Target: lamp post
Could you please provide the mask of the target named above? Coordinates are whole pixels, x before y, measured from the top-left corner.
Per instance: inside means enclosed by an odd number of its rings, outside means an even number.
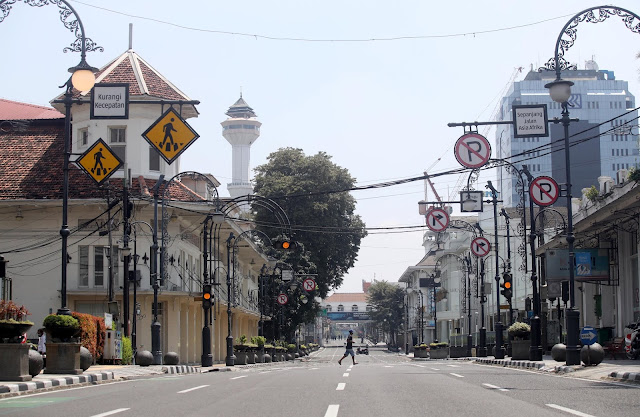
[[[532,256],[531,279],[533,294],[533,316],[531,319],[531,344],[529,354],[529,359],[533,361],[542,361],[541,333],[540,312],[541,302],[538,290],[537,275],[537,268],[535,256],[536,222],[536,217],[534,211],[533,199],[529,197],[529,207],[531,223],[530,228],[530,234],[529,239]],[[534,178],[528,169],[527,165],[523,165],[523,171],[527,177],[529,184],[531,184]]]
[[[226,357],[226,366],[234,366],[235,358],[233,350],[232,321],[231,298],[231,259],[232,242],[235,237],[231,232],[226,242],[227,244],[227,274],[226,278],[227,292],[227,314],[228,334],[226,340],[226,346],[227,350]]]
[[[419,297],[420,301],[420,327],[419,340],[419,344],[425,343],[424,342],[424,303],[423,294],[421,290],[418,290]]]
[[[472,356],[472,346],[473,342],[472,327],[471,301],[471,257],[468,253],[464,258],[466,266],[467,278],[467,315],[468,320],[467,343],[467,356],[470,357]]]
[[[561,70],[577,69],[575,65],[571,65],[564,57],[564,53],[573,45],[577,37],[577,25],[581,22],[597,23],[602,22],[612,16],[620,16],[626,27],[635,33],[639,33],[634,20],[640,20],[640,16],[628,10],[614,6],[597,6],[582,11],[571,18],[565,25],[558,36],[555,47],[554,56],[541,70],[555,70],[556,79],[544,86],[549,89],[550,98],[561,105],[562,110],[560,119],[553,120],[554,123],[561,123],[564,129],[565,165],[566,183],[565,187],[567,214],[567,227],[566,238],[569,254],[569,307],[566,312],[567,336],[566,365],[577,365],[581,364],[579,342],[579,312],[575,306],[575,297],[574,244],[575,238],[573,231],[570,154],[569,126],[571,121],[578,121],[569,117],[568,102],[571,96],[571,87],[575,83],[561,78]],[[568,39],[562,39],[565,34]],[[593,10],[599,10],[596,14]]]
[[[497,359],[504,359],[503,338],[503,326],[501,321],[500,302],[500,284],[499,261],[498,225],[498,221],[497,200],[498,192],[493,186],[491,181],[488,181],[486,187],[490,189],[492,193],[492,199],[494,215],[494,239],[495,263],[496,300],[496,312],[495,335],[495,342],[494,357]]]
[[[157,365],[162,364],[161,331],[161,325],[158,320],[158,296],[160,283],[158,273],[158,213],[159,191],[165,181],[163,173],[158,179],[152,190],[154,201],[154,215],[152,231],[153,235],[152,245],[150,249],[151,256],[150,263],[150,275],[153,292],[153,318],[151,326],[151,335],[152,345],[153,363]]]
[[[409,295],[411,288],[407,287],[405,290],[404,304],[405,310],[404,336],[405,346],[405,355],[409,354],[408,328],[409,326]]]
[[[86,61],[86,52],[99,50],[103,51],[102,47],[97,46],[92,40],[86,37],[83,24],[77,13],[66,0],[60,0],[54,4],[59,7],[61,20],[65,26],[75,34],[76,40],[71,46],[64,49],[64,51],[80,52],[81,56],[78,64],[68,70],[73,75],[62,85],[65,89],[63,102],[65,109],[64,140],[63,171],[62,209],[62,223],[60,231],[62,247],[61,252],[61,307],[57,310],[57,315],[70,315],[70,311],[67,306],[67,285],[68,237],[70,233],[68,225],[69,166],[69,162],[71,150],[71,107],[74,102],[72,88],[76,88],[79,91],[90,91],[96,82],[94,74],[98,69],[90,66]],[[0,23],[8,16],[12,5],[15,1],[0,0],[0,8],[4,13],[0,15]],[[42,2],[25,2],[25,4],[38,7],[43,6]],[[71,15],[75,16],[75,21],[67,22],[66,19]]]

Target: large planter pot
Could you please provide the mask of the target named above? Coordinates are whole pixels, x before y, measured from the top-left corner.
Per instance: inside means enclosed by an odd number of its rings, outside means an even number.
[[[237,365],[246,365],[247,363],[247,352],[240,351],[236,351],[235,353],[234,351],[236,358],[234,364]]]
[[[445,348],[431,349],[429,353],[431,359],[444,359],[448,358],[449,354],[449,347]]]
[[[29,373],[29,347],[27,344],[11,343],[0,343],[0,380],[5,381],[31,381],[32,377]]]
[[[64,343],[46,342],[47,360],[47,364],[44,373],[49,374],[67,374],[78,375],[83,373],[81,366],[81,343]]]
[[[468,352],[467,351],[467,347],[463,346],[453,346],[449,347],[449,354],[451,358],[459,358],[466,357]]]
[[[247,360],[247,364],[255,364],[256,362],[256,352],[253,350],[249,350],[251,351],[246,352]]]
[[[57,327],[50,327],[46,328],[47,336],[47,340],[56,343],[76,343],[75,337],[76,339],[80,333],[80,328],[56,326]]]
[[[414,352],[414,357],[417,358],[426,358],[428,357],[428,353],[426,349],[416,349]]]
[[[6,323],[2,322],[4,323],[0,323],[0,344],[2,341],[2,339],[12,339],[17,338],[28,331],[33,325],[33,323]]]
[[[512,349],[512,353],[511,360],[529,360],[529,353],[531,344],[530,340],[512,340],[511,343]]]

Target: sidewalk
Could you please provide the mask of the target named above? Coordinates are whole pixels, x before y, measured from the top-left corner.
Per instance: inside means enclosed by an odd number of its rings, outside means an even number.
[[[47,390],[58,389],[72,385],[78,386],[147,377],[156,375],[206,372],[198,366],[176,365],[153,365],[145,367],[134,365],[93,365],[81,375],[62,375],[41,373],[28,382],[8,381],[0,381],[0,398],[35,392],[37,390]],[[222,370],[225,366],[221,364],[209,368],[205,368],[207,372],[214,370]]]
[[[543,372],[550,372],[560,374],[565,374],[566,376],[596,380],[602,380],[631,382],[640,384],[640,360],[617,359],[605,358],[601,363],[596,366],[590,366],[578,365],[568,366],[563,362],[558,362],[552,359],[550,355],[545,355],[542,361],[512,360],[510,358],[500,359],[495,359],[492,355],[485,358],[470,357],[451,359],[449,360],[466,360],[481,364],[536,370]],[[431,359],[414,358],[412,353],[408,356],[413,360],[418,361]]]

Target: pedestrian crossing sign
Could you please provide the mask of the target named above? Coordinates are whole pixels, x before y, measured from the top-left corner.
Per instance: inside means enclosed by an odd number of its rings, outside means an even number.
[[[76,164],[100,185],[105,181],[124,164],[122,161],[100,137],[93,145],[76,160]]]
[[[184,152],[199,136],[176,111],[172,106],[145,131],[142,135],[152,147],[156,149],[167,163],[170,164]]]

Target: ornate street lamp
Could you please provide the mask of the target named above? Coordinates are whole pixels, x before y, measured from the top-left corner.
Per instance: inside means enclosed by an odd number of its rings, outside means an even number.
[[[556,80],[545,85],[549,90],[550,98],[561,105],[562,110],[560,119],[555,118],[554,123],[561,123],[564,129],[565,163],[565,170],[566,182],[565,189],[567,213],[567,223],[566,240],[568,245],[569,257],[569,307],[566,312],[567,332],[566,365],[577,365],[581,364],[579,341],[579,312],[575,306],[575,296],[574,245],[575,237],[573,231],[570,155],[569,124],[573,120],[569,118],[568,102],[571,96],[571,87],[575,83],[561,78],[561,70],[577,70],[576,66],[569,63],[564,57],[564,53],[572,47],[577,37],[577,25],[581,22],[600,23],[612,16],[620,16],[626,27],[635,33],[639,33],[637,24],[633,23],[635,19],[640,20],[640,16],[628,10],[613,6],[598,6],[581,11],[570,19],[565,25],[557,38],[554,57],[547,62],[540,70],[555,70]]]
[[[71,106],[74,101],[72,97],[72,87],[82,92],[90,91],[95,83],[94,73],[99,70],[91,66],[86,62],[86,51],[104,51],[102,47],[97,46],[92,40],[86,37],[83,24],[77,13],[66,0],[57,0],[50,3],[23,1],[27,5],[40,7],[45,4],[54,4],[60,8],[60,18],[64,25],[76,35],[76,41],[71,44],[71,47],[64,48],[63,52],[80,52],[81,56],[80,62],[67,70],[73,75],[62,85],[65,89],[63,103],[65,108],[63,179],[62,225],[60,231],[62,244],[61,259],[61,307],[56,314],[70,315],[70,311],[67,307],[67,261],[68,253],[67,242],[70,231],[68,225],[69,160],[71,149]],[[0,0],[0,24],[8,15],[15,0]],[[67,22],[67,18],[73,14],[75,21]]]

